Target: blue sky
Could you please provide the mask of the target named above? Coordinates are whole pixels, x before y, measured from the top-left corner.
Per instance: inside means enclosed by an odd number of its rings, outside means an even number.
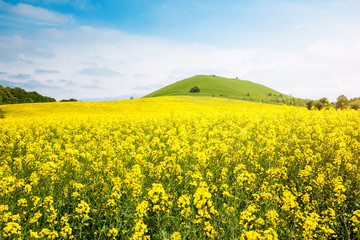
[[[106,0],[100,1],[82,0],[36,0],[14,1],[0,0],[0,84],[6,86],[18,86],[60,99],[72,97],[82,99],[125,99],[131,96],[139,97],[175,81],[198,74],[214,74],[227,77],[237,77],[260,83],[279,91],[296,97],[316,99],[324,96],[335,102],[337,96],[344,94],[350,98],[360,96],[360,69],[358,65],[360,58],[360,2],[353,0],[291,0],[216,1],[206,0],[183,1],[157,0]]]

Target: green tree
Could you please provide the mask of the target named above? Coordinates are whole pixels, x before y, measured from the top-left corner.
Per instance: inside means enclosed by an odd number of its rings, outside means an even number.
[[[351,101],[350,106],[351,109],[359,110],[360,108],[360,98],[358,99],[357,99],[353,101]]]
[[[349,101],[346,96],[342,95],[340,95],[337,99],[337,100],[335,104],[335,108],[338,109],[343,109],[347,108],[347,106],[349,102]]]
[[[319,99],[320,102],[325,105],[329,105],[330,103],[326,97],[322,97],[324,98]]]
[[[306,105],[307,109],[311,110],[314,103],[314,102],[315,101],[311,100],[307,102],[306,101]]]
[[[200,89],[196,86],[194,86],[194,87],[190,89],[191,94],[192,93],[196,93],[200,92]]]
[[[61,102],[76,102],[79,100],[72,98],[68,99],[65,99],[59,101]]]
[[[317,101],[314,101],[313,106],[319,110],[322,110],[320,109],[324,108],[325,105],[319,100],[315,100]]]

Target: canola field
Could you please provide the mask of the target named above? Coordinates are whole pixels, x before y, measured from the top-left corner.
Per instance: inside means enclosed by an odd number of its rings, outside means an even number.
[[[270,105],[212,98],[172,97],[155,98],[108,102],[22,104],[2,106],[6,114],[4,119],[0,119],[0,239],[249,239],[360,239],[360,111],[348,110],[309,111],[303,108]]]

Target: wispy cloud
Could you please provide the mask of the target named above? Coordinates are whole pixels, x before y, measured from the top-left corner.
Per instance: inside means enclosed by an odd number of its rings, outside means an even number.
[[[36,80],[32,80],[24,82],[13,82],[5,80],[0,80],[0,85],[2,85],[6,87],[18,87],[23,88],[30,91],[40,90],[44,90],[44,89],[48,90],[51,89],[51,90],[55,89],[59,89],[60,88],[56,86],[52,86],[44,84],[41,82]]]
[[[18,79],[27,79],[31,78],[31,75],[27,74],[23,74],[19,73],[21,74],[11,75],[10,74],[9,78]]]
[[[70,80],[59,79],[61,80],[57,81],[62,84],[66,84],[64,85],[72,87],[77,86],[77,85],[74,81]]]
[[[22,37],[21,33],[13,34],[9,35],[5,35],[5,33],[0,32],[0,62],[10,63],[16,64],[19,62],[26,62],[29,64],[35,64],[34,59],[41,58],[52,58],[56,56],[53,51],[47,47],[47,44],[42,43],[41,40],[36,37],[35,38],[26,36],[25,33]]]
[[[108,77],[116,76],[121,75],[120,73],[109,69],[103,68],[98,68],[94,67],[96,68],[86,68],[82,69],[79,73],[83,75],[97,76]]]
[[[39,69],[35,69],[34,72],[38,74],[56,74],[60,72],[57,70],[49,70]]]
[[[59,25],[70,24],[75,22],[74,18],[70,15],[66,15],[40,7],[22,3],[19,3],[16,5],[9,4],[1,0],[0,1],[0,8],[4,11],[9,15],[1,15],[11,21],[22,21],[26,20],[27,22],[32,21],[30,23],[34,24],[47,25]]]
[[[96,84],[84,84],[86,85],[82,85],[81,87],[87,89],[103,89],[103,88]]]

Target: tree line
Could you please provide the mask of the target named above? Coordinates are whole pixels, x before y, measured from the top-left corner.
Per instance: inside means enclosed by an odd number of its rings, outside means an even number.
[[[53,98],[45,96],[43,96],[36,92],[37,91],[28,92],[23,89],[18,87],[12,88],[8,87],[4,87],[0,85],[0,105],[5,104],[29,103],[46,102],[55,102],[57,101]]]
[[[308,99],[295,98],[295,97],[279,94],[276,94],[268,93],[266,97],[251,97],[250,93],[248,93],[245,98],[242,98],[243,100],[247,100],[252,101],[265,103],[272,104],[284,105],[295,106],[299,106],[303,107],[306,106],[306,101],[307,103]]]
[[[337,102],[329,102],[327,98],[322,98],[318,100],[312,100],[307,102],[306,105],[309,110],[312,110],[317,109],[317,110],[334,108],[343,110],[344,109],[352,109],[359,110],[360,108],[360,97],[356,98],[353,98],[349,100],[345,95],[341,95],[337,98]]]

